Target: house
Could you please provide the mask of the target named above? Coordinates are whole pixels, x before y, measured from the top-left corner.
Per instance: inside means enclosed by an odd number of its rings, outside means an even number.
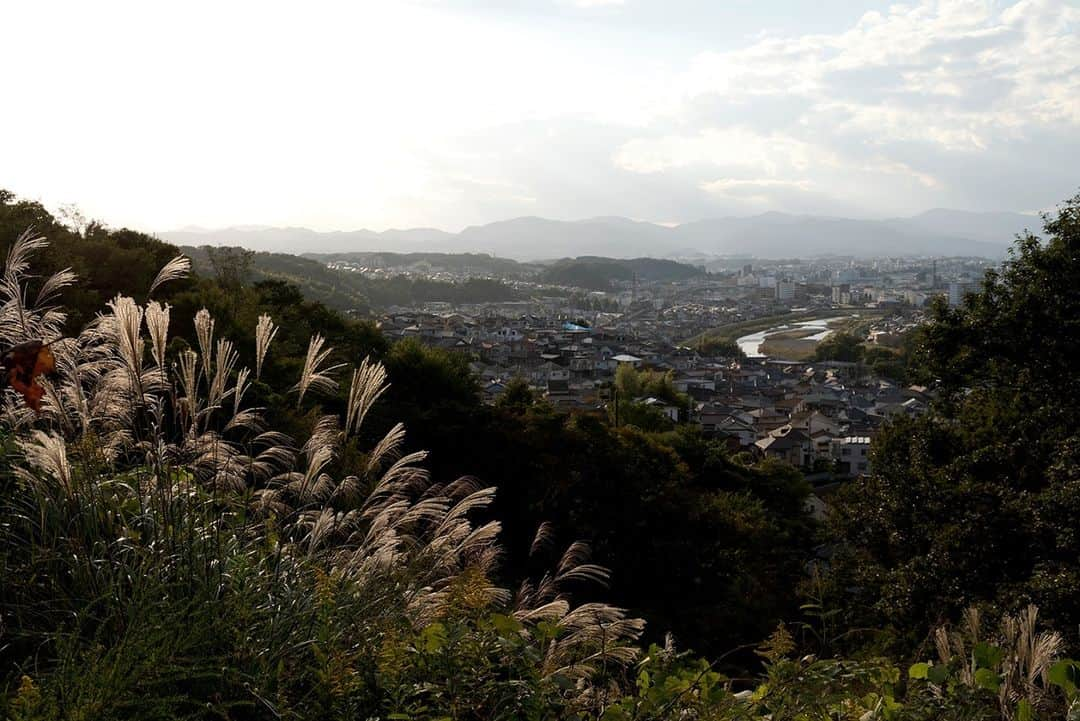
[[[841,435],[842,425],[838,420],[825,415],[818,411],[811,411],[793,414],[790,420],[792,427],[807,432],[809,436],[814,436],[823,431],[833,436]]]
[[[506,390],[506,386],[503,382],[496,380],[492,380],[482,388],[482,395],[485,403],[494,403]]]
[[[789,424],[789,417],[783,413],[771,408],[757,408],[749,412],[754,427],[760,437],[764,437],[772,432]]]
[[[804,503],[804,509],[813,520],[821,522],[826,520],[829,510],[829,505],[816,494],[812,492],[806,499]]]
[[[642,358],[630,354],[622,353],[614,356],[610,359],[620,365],[628,365],[634,368],[639,368],[642,362]]]
[[[679,407],[654,397],[648,397],[637,401],[641,404],[657,410],[672,421],[677,423],[679,420],[680,411]]]
[[[871,440],[869,436],[849,436],[841,438],[834,439],[832,446],[832,454],[838,465],[838,469],[841,474],[853,476],[862,475],[869,473],[870,467],[869,455]]]
[[[810,438],[804,433],[789,426],[785,426],[756,441],[754,445],[765,458],[774,458],[795,467],[803,467],[811,465],[813,461],[813,451]]]
[[[740,447],[748,446],[753,444],[756,438],[756,434],[752,426],[744,421],[735,416],[729,415],[715,426],[715,431],[718,437],[726,439],[734,439]]]
[[[573,402],[573,397],[567,379],[559,379],[549,378],[546,387],[545,398],[554,406],[569,405]]]

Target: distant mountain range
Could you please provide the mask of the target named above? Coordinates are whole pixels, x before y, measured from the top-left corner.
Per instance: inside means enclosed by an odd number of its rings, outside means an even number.
[[[729,217],[692,222],[672,227],[618,217],[603,217],[577,221],[559,221],[530,216],[466,228],[458,234],[426,228],[377,232],[368,230],[320,232],[305,228],[239,226],[215,230],[192,228],[158,233],[161,238],[180,245],[234,245],[264,251],[288,253],[345,253],[367,251],[481,253],[521,260],[537,260],[586,255],[626,258],[638,257],[747,256],[767,259],[840,255],[863,257],[890,255],[980,256],[994,258],[1002,256],[1018,232],[1042,228],[1037,216],[1006,212],[981,213],[936,209],[912,217],[874,220],[795,215],[774,212],[748,217]]]

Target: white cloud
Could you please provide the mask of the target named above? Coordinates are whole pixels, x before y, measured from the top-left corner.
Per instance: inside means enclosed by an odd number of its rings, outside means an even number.
[[[947,150],[981,149],[1001,138],[1013,137],[1019,128],[1032,123],[1080,124],[1080,10],[1051,0],[1025,0],[997,13],[993,3],[976,0],[929,0],[916,5],[894,5],[887,14],[867,13],[849,30],[829,35],[765,38],[742,50],[701,54],[682,78],[684,102],[691,103],[705,96],[720,95],[730,102],[752,103],[758,96],[797,95],[807,99],[809,123],[819,116],[843,116],[836,132],[873,133],[877,140],[916,140],[934,143]]]
[[[624,4],[625,0],[570,0],[570,3],[579,8],[588,9],[601,7],[620,6]],[[561,0],[559,1],[565,3],[567,0]]]
[[[616,151],[614,158],[616,165],[630,171],[647,173],[700,165],[709,165],[754,170],[774,177],[789,171],[803,172],[814,166],[834,166],[839,160],[828,150],[786,135],[764,135],[743,127],[707,128],[694,136],[675,135],[649,139],[635,139],[625,144]]]
[[[1076,134],[1080,121],[1080,10],[1052,0],[1024,0],[1001,11],[996,3],[979,0],[929,0],[913,5],[893,5],[887,13],[867,12],[848,29],[837,33],[762,38],[739,50],[700,53],[677,79],[678,100],[653,119],[660,132],[641,135],[622,144],[612,156],[616,166],[634,173],[659,173],[687,167],[716,168],[728,179],[699,181],[698,186],[711,194],[729,195],[755,190],[805,189],[810,176],[817,191],[835,197],[866,197],[868,187],[877,188],[879,197],[902,191],[899,197],[920,198],[930,192],[964,194],[950,175],[971,183],[969,165],[1011,156],[1013,166],[1024,164],[1014,148],[1048,132]],[[790,117],[777,116],[776,108],[791,108]],[[766,130],[759,120],[769,118]]]
[[[725,178],[701,183],[701,188],[707,192],[721,196],[736,197],[744,197],[748,195],[757,198],[765,198],[761,194],[761,190],[785,189],[789,190],[808,191],[812,188],[812,183],[806,180],[750,179],[735,179]]]

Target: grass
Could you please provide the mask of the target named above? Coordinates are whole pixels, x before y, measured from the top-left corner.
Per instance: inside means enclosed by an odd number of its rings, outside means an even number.
[[[800,361],[811,359],[814,355],[818,342],[809,338],[820,333],[822,329],[816,328],[798,328],[769,335],[762,344],[760,350],[765,356],[787,360]],[[870,324],[883,314],[878,314],[868,317],[863,313],[857,318],[845,318],[831,321],[827,326],[829,330],[836,332],[866,333]]]
[[[299,379],[292,389],[301,437],[294,439],[268,428],[261,410],[243,403],[252,375],[232,340],[214,337],[215,321],[205,308],[194,315],[195,338],[175,356],[169,349],[169,307],[118,295],[96,321],[73,338],[59,339],[63,314],[56,306],[24,301],[31,257],[47,242],[28,233],[12,245],[0,285],[0,349],[38,337],[51,343],[57,362],[39,414],[28,409],[14,393],[0,394],[0,576],[0,719],[322,718],[421,717],[431,707],[452,718],[512,719],[604,708],[608,684],[638,659],[643,622],[604,602],[572,605],[563,590],[567,584],[607,583],[608,570],[588,562],[587,545],[573,543],[556,568],[513,593],[492,583],[500,554],[498,521],[476,519],[494,501],[494,490],[468,478],[436,483],[422,466],[423,452],[405,453],[400,423],[364,452],[357,446],[365,416],[388,386],[382,366],[365,359],[355,366],[347,388],[339,385],[324,338],[312,336]],[[255,379],[276,333],[272,318],[260,318],[256,331]],[[179,259],[165,268],[153,288],[187,272]],[[56,290],[75,282],[69,273],[46,282]],[[327,396],[340,402],[345,413],[324,413]]]
[[[817,328],[808,330],[801,330],[787,331],[769,336],[761,345],[760,352],[769,357],[797,361],[806,360],[813,357],[818,341],[808,339],[810,336],[820,332]]]

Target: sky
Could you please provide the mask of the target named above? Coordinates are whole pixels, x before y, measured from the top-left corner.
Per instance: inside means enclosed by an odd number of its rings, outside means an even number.
[[[1080,188],[1080,0],[915,0],[903,4],[828,0],[425,0],[326,2],[98,2],[39,0],[5,4],[0,32],[5,102],[0,115],[0,186],[53,207],[76,203],[88,217],[147,231],[254,224],[332,229],[438,227],[448,230],[524,215],[568,219],[613,215],[667,223],[770,211],[864,217],[908,216],[933,207],[1030,212],[1053,207]]]

